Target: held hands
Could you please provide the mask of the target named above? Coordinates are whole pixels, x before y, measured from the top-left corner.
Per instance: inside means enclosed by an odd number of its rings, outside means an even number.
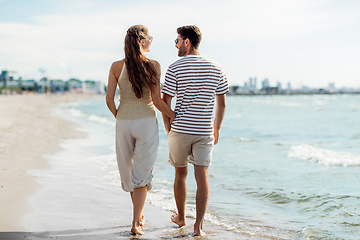
[[[167,135],[168,135],[171,129],[171,124],[175,117],[174,116],[172,117],[166,116],[168,115],[163,114],[164,127],[167,133]]]
[[[174,114],[174,118],[169,118],[170,120],[169,119],[170,124],[170,126],[175,118],[175,116]]]
[[[176,116],[174,113],[173,117],[169,117],[169,125],[165,124],[165,129],[167,133],[167,136],[169,134],[171,129],[171,125],[174,120]]]

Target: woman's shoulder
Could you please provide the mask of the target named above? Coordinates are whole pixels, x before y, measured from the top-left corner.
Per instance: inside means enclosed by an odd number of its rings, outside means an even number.
[[[120,68],[120,70],[121,70],[125,62],[125,59],[121,59],[123,60],[120,60],[113,62],[111,67],[112,69],[116,69]]]
[[[121,59],[123,60],[119,60],[112,63],[110,71],[118,78],[119,77],[124,65],[125,61],[125,59]]]

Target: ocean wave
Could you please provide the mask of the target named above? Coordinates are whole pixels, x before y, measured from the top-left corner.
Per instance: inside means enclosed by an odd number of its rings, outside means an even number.
[[[97,157],[92,157],[87,160],[92,161],[94,161],[99,163],[102,165],[101,170],[104,171],[105,175],[104,174],[103,178],[109,181],[113,186],[117,186],[117,187],[121,186],[120,178],[117,165],[116,154],[114,151],[113,153],[105,155],[95,156]]]
[[[115,125],[115,122],[110,120],[107,118],[95,115],[90,115],[88,119],[91,121],[92,121],[104,124],[104,125],[108,125],[113,126]]]
[[[164,210],[172,212],[176,212],[176,205],[174,197],[173,188],[173,183],[169,181],[161,179],[155,178],[153,178],[152,182],[153,188],[152,190],[148,192],[147,198],[146,202],[156,207],[158,207]]]
[[[288,153],[288,157],[300,159],[318,163],[323,165],[330,166],[334,166],[351,167],[360,166],[360,155],[343,152],[338,152],[330,150],[323,149],[317,148],[311,145],[303,144],[304,145],[292,146]]]
[[[94,122],[100,123],[106,125],[113,126],[115,125],[115,121],[113,121],[105,117],[97,115],[90,115],[82,111],[75,108],[68,108],[67,110],[72,116],[77,117],[86,118],[91,121]]]
[[[235,137],[231,137],[229,138],[235,141],[242,142],[255,142],[255,140],[250,138]]]
[[[315,100],[314,103],[314,105],[327,105],[328,103],[328,101],[324,100]]]
[[[69,113],[73,116],[78,117],[83,117],[87,115],[83,112],[77,109],[73,108],[68,108],[70,109],[67,109]]]

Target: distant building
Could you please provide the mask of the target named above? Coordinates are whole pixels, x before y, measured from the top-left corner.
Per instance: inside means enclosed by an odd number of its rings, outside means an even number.
[[[65,82],[62,80],[50,80],[51,93],[52,92],[65,92],[66,90],[66,82]]]
[[[40,80],[37,84],[37,89],[39,93],[44,93],[48,92],[50,88],[48,79],[45,77],[41,79]]]
[[[73,78],[73,79],[68,80],[66,83],[66,87],[68,91],[82,92],[82,82],[80,80],[76,79]]]
[[[41,93],[54,92],[64,92],[68,91],[93,93],[100,94],[104,94],[106,88],[105,84],[100,81],[86,80],[84,82],[78,79],[73,78],[67,81],[65,81],[58,79],[54,79],[50,80],[46,77],[44,77],[38,81],[32,79],[28,80],[23,80],[15,71],[11,71],[3,70],[0,75],[0,84],[1,92],[8,94],[13,92],[32,91]],[[116,91],[118,92],[118,88]]]
[[[262,82],[262,89],[265,89],[269,87],[269,83],[268,79],[264,79]]]
[[[5,86],[7,86],[7,81],[9,80],[8,77],[8,71],[5,71],[3,70],[0,76],[0,87]]]
[[[261,89],[267,94],[277,94],[278,92],[278,88],[276,87],[268,87]]]
[[[251,78],[249,79],[250,87],[249,87],[251,91],[256,91],[257,89],[257,81],[256,76],[255,78]]]
[[[309,93],[310,92],[310,88],[307,86],[302,86],[302,92],[305,93]]]
[[[237,85],[232,85],[234,86],[229,86],[229,94],[236,94],[237,93],[237,89],[240,87]]]
[[[17,76],[17,72],[15,71],[10,71],[4,70],[1,72],[0,79],[1,84],[0,86],[11,87],[18,87],[18,83],[17,78],[20,78]]]
[[[104,92],[104,84],[101,82],[99,81],[87,80],[82,83],[82,88],[84,93],[90,93],[103,94]]]
[[[37,89],[37,85],[35,81],[36,80],[21,80],[20,78],[19,83],[19,88],[20,86],[21,90],[26,91],[36,91]]]

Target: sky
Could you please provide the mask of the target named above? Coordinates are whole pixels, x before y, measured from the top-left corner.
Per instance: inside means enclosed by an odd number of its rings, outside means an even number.
[[[110,0],[0,0],[0,70],[15,71],[14,75],[27,79],[39,80],[43,77],[66,80],[73,78],[101,81],[107,83],[109,69],[112,63],[124,57],[124,37],[127,29],[132,25],[141,24],[145,25],[154,39],[148,57],[157,60],[161,65],[163,82],[167,67],[178,58],[174,40],[177,36],[176,27],[187,25],[197,25],[204,36],[199,49],[201,54],[214,60],[222,65],[227,75],[229,84],[241,86],[251,78],[257,78],[257,88],[261,87],[261,80],[268,79],[271,86],[276,86],[279,81],[285,89],[290,82],[293,89],[305,86],[316,88],[327,88],[329,83],[335,83],[335,88],[348,87],[360,88],[360,1],[356,0],[224,0],[154,0],[150,1]]]

